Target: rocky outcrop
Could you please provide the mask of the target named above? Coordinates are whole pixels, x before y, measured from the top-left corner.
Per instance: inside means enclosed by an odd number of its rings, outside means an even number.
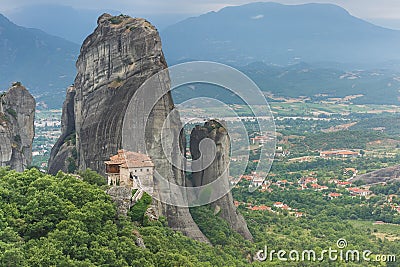
[[[197,187],[206,185],[211,183],[217,179],[221,179],[221,184],[218,189],[213,186],[214,192],[220,190],[227,192],[229,188],[229,182],[228,178],[229,174],[230,150],[230,139],[226,127],[217,121],[212,120],[205,123],[204,126],[197,126],[192,130],[190,138],[190,150],[193,161],[193,168],[202,171],[193,172],[191,180],[192,185]],[[248,240],[252,240],[253,238],[242,215],[237,212],[232,195],[229,191],[222,197],[211,203],[216,215],[217,214],[228,222],[232,228]],[[207,145],[202,149],[200,149],[201,142],[207,139],[215,143],[215,147]],[[201,152],[203,150],[203,156]]]
[[[400,182],[400,165],[390,167],[381,169],[372,172],[357,176],[351,180],[353,182],[358,181],[362,181],[366,184],[371,184],[383,182],[390,182],[395,180],[399,180]]]
[[[144,241],[142,237],[138,237],[135,242],[135,245],[143,249],[147,249],[146,248]]]
[[[117,204],[117,212],[120,216],[121,214],[126,216],[128,212],[133,205],[132,196],[132,190],[128,188],[121,186],[114,186],[107,190],[106,193],[111,196],[112,201]]]
[[[76,91],[74,86],[70,86],[67,90],[66,98],[63,105],[61,123],[61,128],[62,134],[54,146],[51,151],[48,169],[48,173],[55,175],[59,171],[67,172],[72,170],[77,164],[77,158],[75,120],[74,108],[75,104],[75,99]]]
[[[136,236],[136,240],[135,242],[136,246],[137,246],[143,249],[146,249],[146,247],[143,239],[139,232],[137,230],[133,230],[133,234]]]
[[[161,42],[158,32],[150,23],[143,19],[122,16],[113,17],[105,13],[98,20],[98,26],[92,34],[84,41],[77,63],[78,72],[75,80],[74,87],[64,105],[63,113],[68,114],[73,105],[73,114],[63,116],[63,133],[53,150],[49,164],[52,173],[66,169],[65,160],[72,151],[69,144],[65,146],[66,140],[77,140],[72,148],[76,149],[77,166],[81,169],[90,168],[102,174],[106,171],[104,163],[122,147],[122,132],[124,117],[130,100],[137,90],[147,79],[167,67],[161,47]],[[148,126],[150,130],[145,140],[137,140],[137,150],[144,145],[148,145],[147,150],[149,155],[154,162],[156,171],[168,180],[176,184],[185,185],[184,173],[174,169],[162,151],[160,134],[163,122],[174,106],[171,95],[167,92],[157,103],[148,120],[144,113],[139,109],[135,116],[132,127],[134,131],[139,131]],[[169,205],[154,201],[154,216],[162,215],[166,217],[171,228],[182,232],[188,236],[204,242],[208,242],[191,217],[188,208]],[[169,83],[169,77],[164,77],[159,86],[150,88],[145,97],[141,98],[137,106],[145,105],[153,102],[159,88],[166,88]],[[169,142],[182,142],[180,135],[180,122],[179,118],[170,124]],[[154,189],[155,194],[161,195],[163,189],[157,184]],[[150,123],[145,126],[145,121]]]
[[[19,83],[14,83],[12,87],[5,93],[0,96],[0,166],[9,166],[10,168],[20,172],[25,170],[32,162],[32,144],[34,136],[34,124],[35,108],[36,104],[35,100],[28,90]]]

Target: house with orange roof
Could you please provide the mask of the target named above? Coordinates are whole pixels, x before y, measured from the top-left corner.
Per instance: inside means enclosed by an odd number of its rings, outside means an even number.
[[[252,144],[255,145],[262,145],[266,143],[271,142],[272,139],[273,141],[273,138],[269,136],[263,135],[265,136],[257,136],[253,138],[250,138]]]
[[[320,186],[318,184],[314,183],[312,185],[311,183],[311,188],[315,189],[319,189]]]
[[[252,181],[253,179],[254,178],[250,175],[241,175],[240,178],[248,181]]]
[[[298,183],[301,185],[307,185],[309,183],[317,183],[318,181],[318,179],[313,177],[302,177],[299,181]]]
[[[337,184],[338,186],[343,187],[350,186],[352,183],[348,181],[338,181]]]
[[[257,173],[256,172],[252,172],[252,176],[251,174],[252,180],[252,185],[256,187],[258,187],[262,185],[264,183],[266,175]]]
[[[350,193],[351,195],[356,196],[367,196],[371,194],[372,192],[370,190],[358,188],[347,188],[347,189]]]
[[[256,211],[262,211],[271,210],[271,207],[269,207],[265,205],[261,205],[259,206],[255,206],[251,208],[251,210]]]

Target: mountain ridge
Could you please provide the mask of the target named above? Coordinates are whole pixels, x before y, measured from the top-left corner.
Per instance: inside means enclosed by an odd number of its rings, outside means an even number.
[[[39,96],[45,91],[53,94],[47,98],[53,98],[56,90],[64,94],[65,88],[72,83],[75,70],[75,59],[79,51],[79,46],[60,37],[50,35],[38,29],[21,27],[13,23],[5,16],[0,14],[0,56],[1,60],[0,67],[0,87],[7,88],[12,82],[21,81],[27,86],[34,95]]]
[[[237,65],[243,65],[256,60],[261,60],[267,63],[283,65],[293,64],[299,61],[304,61],[312,63],[321,61],[358,62],[363,64],[371,62],[384,62],[391,59],[400,59],[395,46],[390,43],[400,43],[400,31],[384,28],[352,16],[344,9],[336,5],[328,4],[283,5],[276,3],[265,3],[260,2],[239,6],[226,7],[217,12],[211,12],[184,20],[165,29],[161,33],[166,49],[167,60],[171,63],[188,58],[200,60],[214,60],[224,63],[231,63]]]

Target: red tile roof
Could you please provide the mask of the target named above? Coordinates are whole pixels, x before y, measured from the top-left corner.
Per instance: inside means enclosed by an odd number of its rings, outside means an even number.
[[[110,157],[110,161],[106,161],[105,164],[108,165],[119,165],[124,168],[131,168],[150,167],[154,167],[154,165],[149,156],[140,153],[122,150],[118,150],[118,154]]]
[[[340,181],[338,182],[337,183],[337,184],[342,185],[351,185],[352,183],[348,181]]]
[[[267,206],[263,205],[259,205],[261,206],[255,206],[251,208],[251,210],[258,211],[272,210],[271,209],[271,208]]]
[[[368,193],[372,191],[368,190],[359,188],[348,188],[347,190],[350,192],[357,193],[355,194]]]

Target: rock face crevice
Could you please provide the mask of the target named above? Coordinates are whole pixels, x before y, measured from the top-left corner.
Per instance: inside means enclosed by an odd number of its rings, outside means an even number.
[[[114,17],[104,13],[98,20],[98,25],[94,32],[84,41],[77,63],[77,74],[74,85],[67,93],[67,98],[63,106],[62,135],[52,150],[51,157],[49,163],[51,173],[55,173],[60,170],[66,171],[74,159],[79,169],[90,168],[104,175],[105,171],[105,162],[122,148],[122,132],[125,114],[132,97],[146,80],[158,72],[167,68],[161,46],[161,42],[158,32],[150,23],[143,19],[120,16]],[[155,169],[168,180],[176,184],[185,185],[185,178],[182,172],[172,167],[167,158],[162,152],[160,132],[163,126],[163,122],[174,107],[171,95],[167,92],[157,103],[149,118],[140,112],[140,109],[136,112],[132,127],[133,130],[140,131],[146,127],[150,129],[144,140],[137,140],[137,150],[146,145],[148,153],[155,165]],[[191,216],[188,208],[169,205],[154,201],[152,206],[157,216],[161,215],[166,217],[169,225],[173,229],[183,232],[187,236],[203,242],[208,242],[207,238],[202,233]],[[159,86],[151,87],[145,97],[141,99],[137,106],[153,103],[157,88],[169,87],[169,76],[164,79]],[[171,123],[169,137],[172,142],[183,142],[180,133],[181,127],[179,117]],[[158,200],[169,190],[159,184],[155,184],[154,192],[159,195]],[[174,151],[175,155],[180,151]]]
[[[230,187],[228,178],[229,174],[230,150],[230,139],[225,126],[214,120],[210,120],[203,125],[205,126],[196,126],[192,131],[190,137],[190,150],[193,160],[196,160],[196,164],[195,168],[202,171],[194,172],[193,171],[191,181],[192,185],[197,187],[209,184],[217,179],[221,179],[223,184],[220,188],[212,188],[215,190],[225,190]],[[234,201],[231,192],[229,192],[222,197],[211,203],[211,205],[219,216],[224,219],[230,224],[231,228],[241,234],[245,239],[252,240],[253,238],[242,215],[239,213],[234,205]],[[215,144],[215,151],[211,151],[212,149],[205,151],[206,155],[201,155],[200,144],[205,138],[212,140]],[[209,165],[210,161],[209,157],[214,157]]]
[[[19,83],[15,83],[8,91],[0,96],[0,166],[9,166],[10,168],[20,172],[25,170],[32,162],[32,144],[34,136],[34,126],[35,108],[36,104],[35,100],[28,90]]]
[[[51,151],[48,170],[49,173],[55,175],[59,171],[68,172],[68,167],[72,164],[76,164],[76,142],[73,141],[76,140],[75,117],[74,105],[76,92],[75,87],[71,86],[67,90],[66,98],[63,105],[61,122],[61,129],[62,133],[56,143],[53,147]]]

